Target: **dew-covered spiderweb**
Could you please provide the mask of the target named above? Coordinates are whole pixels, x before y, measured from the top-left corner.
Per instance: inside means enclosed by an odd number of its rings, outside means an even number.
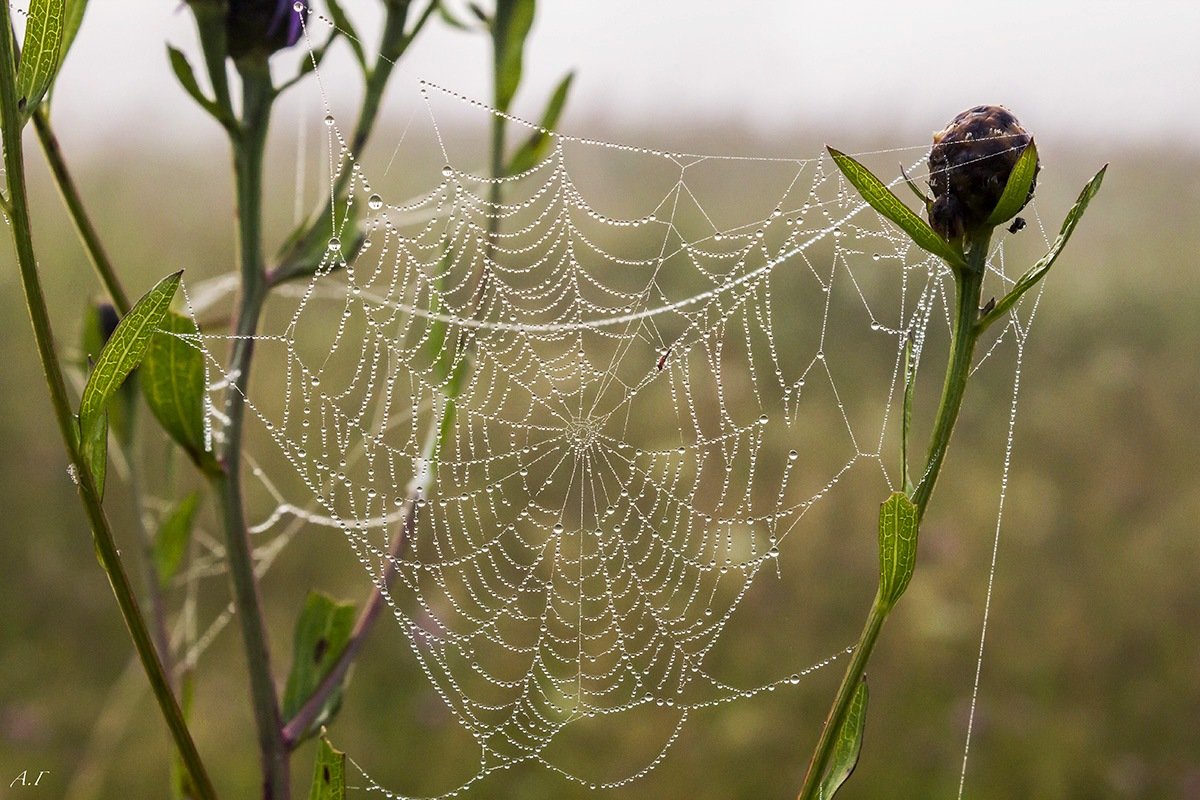
[[[798,663],[781,662],[775,675],[746,686],[711,668],[708,656],[738,622],[738,610],[765,580],[795,579],[780,571],[781,551],[802,547],[805,516],[845,483],[875,486],[866,508],[900,487],[898,440],[908,341],[910,372],[937,384],[953,306],[953,276],[864,204],[820,151],[798,158],[699,155],[548,133],[546,157],[525,172],[496,181],[489,177],[482,136],[497,112],[444,88],[424,83],[417,111],[390,158],[374,172],[349,148],[348,125],[333,112],[321,83],[319,138],[328,182],[349,170],[349,209],[329,218],[329,245],[314,273],[276,290],[258,336],[247,414],[261,441],[246,454],[276,505],[253,529],[264,548],[290,522],[339,530],[402,633],[429,686],[478,747],[478,772],[448,796],[515,764],[536,763],[589,787],[629,784],[659,765],[696,712],[790,686],[846,652],[844,647]],[[652,707],[666,718],[655,753],[617,773],[591,774],[555,759],[554,744],[576,726],[594,725]],[[197,340],[208,358],[212,436],[222,437],[219,395],[231,386],[224,367],[230,336],[207,331]],[[1037,299],[1030,299],[976,358],[982,363],[1005,351],[1002,372],[1016,366]],[[887,175],[923,175],[925,145],[865,155]],[[989,292],[1009,287],[1002,236],[990,263]],[[537,127],[506,116],[511,141],[521,141]],[[404,790],[381,787],[364,774],[364,786],[396,797]],[[922,366],[929,341],[937,341],[938,359]]]

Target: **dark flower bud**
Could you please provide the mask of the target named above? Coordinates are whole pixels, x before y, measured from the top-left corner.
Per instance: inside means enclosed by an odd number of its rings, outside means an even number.
[[[308,3],[291,0],[229,0],[226,23],[228,54],[236,59],[255,53],[267,56],[281,49],[295,45],[302,34],[302,23],[308,19]]]
[[[952,240],[980,228],[991,215],[1003,193],[1009,177],[1020,156],[1032,138],[1011,112],[1001,106],[980,105],[958,114],[947,127],[933,136],[933,145],[929,157],[930,179],[933,201],[929,208],[930,226],[943,237]],[[1039,161],[1025,203],[1033,197]]]
[[[110,303],[102,302],[97,307],[101,344],[107,343],[115,331],[120,321],[120,316],[116,310]]]

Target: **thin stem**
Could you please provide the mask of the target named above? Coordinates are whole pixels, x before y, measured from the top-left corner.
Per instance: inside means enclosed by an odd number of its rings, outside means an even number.
[[[389,0],[381,39],[380,49],[374,66],[367,75],[363,102],[352,140],[352,152],[359,154],[369,138],[377,118],[383,93],[397,61],[403,54],[412,38],[404,33],[410,0]],[[339,183],[335,196],[345,189],[345,183],[349,177],[348,173],[342,173],[346,178]],[[426,15],[435,7],[437,3],[431,3]]]
[[[11,19],[5,10],[0,16],[0,131],[2,135],[11,227],[24,294],[38,352],[56,420],[78,482],[79,490],[93,535],[97,553],[105,570],[136,651],[184,763],[200,796],[206,800],[216,796],[158,656],[124,567],[92,476],[78,450],[75,422],[57,355],[49,316],[39,278],[33,245],[24,170],[21,115],[17,107],[15,57]]]
[[[66,164],[58,141],[51,126],[46,106],[42,104],[33,115],[33,123],[47,161],[84,249],[115,307],[123,317],[131,309],[131,303],[116,274],[115,270],[83,205],[82,199]]]
[[[830,709],[817,746],[814,750],[799,796],[801,800],[815,799],[822,779],[827,771],[838,733],[845,720],[853,696],[861,680],[880,632],[889,612],[877,595],[868,615],[859,639]]]
[[[373,66],[365,75],[364,97],[349,149],[356,157],[360,156],[374,129],[385,89],[396,64],[437,6],[436,1],[429,4],[410,32],[406,32],[406,23],[410,0],[388,0],[379,53]],[[329,236],[321,227],[335,215],[338,202],[346,193],[354,176],[354,170],[342,169],[335,178],[328,197],[320,207],[321,212],[303,232],[296,249],[302,252],[319,236]],[[284,255],[283,263],[267,274],[268,287],[275,287],[299,274]]]
[[[346,646],[334,664],[296,714],[284,727],[284,738],[291,747],[295,747],[323,710],[330,696],[341,684],[347,671],[357,657],[374,622],[383,606],[385,593],[389,590],[395,575],[397,562],[402,559],[416,521],[416,508],[423,487],[425,474],[433,472],[456,408],[454,397],[448,396],[437,422],[428,431],[421,461],[423,472],[415,476],[408,487],[404,520],[389,545],[384,571],[359,615]],[[482,311],[482,299],[485,293],[488,273],[486,263],[492,252],[492,239],[498,226],[499,183],[493,183],[492,212],[489,219],[490,236],[486,248],[484,266],[475,277],[475,287],[472,292],[470,316],[476,318]],[[501,172],[504,144],[504,118],[496,117],[492,128],[491,161],[494,177]]]
[[[979,310],[979,301],[990,235],[989,230],[968,242],[966,268],[956,272],[957,283],[956,312],[951,335],[951,346],[941,398],[930,440],[925,469],[911,499],[917,509],[918,524],[924,514],[946,455],[970,374],[973,352],[979,332],[976,326]],[[798,800],[815,800],[856,688],[861,680],[883,625],[893,606],[884,603],[877,593],[851,660],[848,665],[813,754]]]
[[[142,549],[143,581],[145,585],[145,594],[149,602],[151,631],[166,674],[172,677],[174,670],[167,625],[166,605],[153,558],[154,537],[148,529],[145,522],[143,498],[140,470],[140,438],[134,430],[126,444],[129,455],[129,492]]]
[[[267,291],[262,256],[261,228],[263,160],[273,92],[267,62],[265,57],[245,60],[238,65],[243,78],[243,117],[239,135],[233,137],[241,290],[229,367],[230,383],[224,411],[227,420],[221,457],[222,471],[212,478],[219,500],[226,539],[230,580],[247,662],[263,775],[263,800],[285,800],[290,796],[288,755],[281,733],[282,725],[276,689],[271,671],[269,648],[245,515],[241,483],[241,454],[246,393],[254,348],[254,337]]]

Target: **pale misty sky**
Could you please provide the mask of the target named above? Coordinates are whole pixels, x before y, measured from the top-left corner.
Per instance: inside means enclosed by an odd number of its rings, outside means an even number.
[[[671,120],[676,127],[709,120],[732,121],[767,134],[775,130],[841,131],[859,121],[885,119],[898,136],[926,135],[963,108],[986,101],[1007,104],[1035,133],[1060,137],[1081,134],[1093,144],[1178,140],[1186,147],[1199,146],[1200,107],[1195,86],[1200,73],[1200,4],[1103,0],[1007,0],[1003,3],[876,0],[718,2],[707,0],[542,0],[526,56],[527,78],[516,112],[535,117],[551,85],[570,67],[579,71],[563,130],[585,136],[589,131],[571,126],[604,118],[616,128],[644,129],[648,120]],[[165,137],[176,142],[213,138],[216,127],[190,105],[169,74],[164,45],[169,41],[197,59],[190,15],[180,0],[105,0],[91,3],[81,36],[66,65],[55,110],[61,134],[75,146],[109,146],[113,136]],[[396,75],[395,101],[415,101],[417,79],[426,79],[481,99],[487,98],[487,55],[482,38],[452,31],[435,19]],[[342,0],[368,42],[380,16],[380,0]],[[356,85],[351,73],[330,67],[325,78],[332,87]]]

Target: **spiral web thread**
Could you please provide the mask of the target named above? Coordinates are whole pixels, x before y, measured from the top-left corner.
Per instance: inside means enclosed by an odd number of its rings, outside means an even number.
[[[285,519],[338,529],[385,600],[434,692],[481,748],[477,775],[441,796],[452,796],[496,770],[531,761],[595,789],[627,785],[660,764],[693,712],[793,684],[841,652],[755,686],[730,686],[704,664],[763,571],[779,575],[779,554],[808,512],[852,471],[866,470],[897,489],[896,435],[904,380],[904,342],[912,340],[915,373],[930,326],[948,328],[954,283],[942,264],[918,249],[859,200],[827,158],[785,159],[682,154],[554,134],[549,155],[528,172],[499,181],[501,203],[491,205],[492,180],[473,171],[477,151],[460,156],[438,121],[444,104],[471,110],[485,125],[497,111],[432,84],[421,84],[430,137],[441,163],[424,163],[428,189],[412,200],[394,201],[351,154],[337,118],[325,116],[331,180],[351,169],[350,213],[332,218],[329,248],[311,279],[292,285],[256,337],[257,359],[278,372],[255,380],[247,405],[299,481],[260,467],[252,470],[278,504],[254,532],[266,535]],[[576,774],[545,753],[571,725],[653,707],[675,712],[658,754],[615,779]],[[229,335],[204,334],[197,341],[208,356],[212,436],[223,435],[216,396],[231,386],[222,366]],[[635,178],[636,189],[593,201],[573,165],[596,162]],[[729,180],[762,180],[764,201],[757,207],[721,208],[721,188]],[[837,347],[836,332],[844,326],[869,325],[875,360]],[[1015,317],[981,360],[1012,338],[1019,352],[1029,323]],[[996,286],[1008,287],[1001,242],[990,266]],[[847,384],[882,401],[865,407],[845,395]],[[514,138],[537,127],[509,116]],[[407,520],[412,524],[397,554],[392,541]],[[363,773],[370,789],[399,797],[375,783]]]

